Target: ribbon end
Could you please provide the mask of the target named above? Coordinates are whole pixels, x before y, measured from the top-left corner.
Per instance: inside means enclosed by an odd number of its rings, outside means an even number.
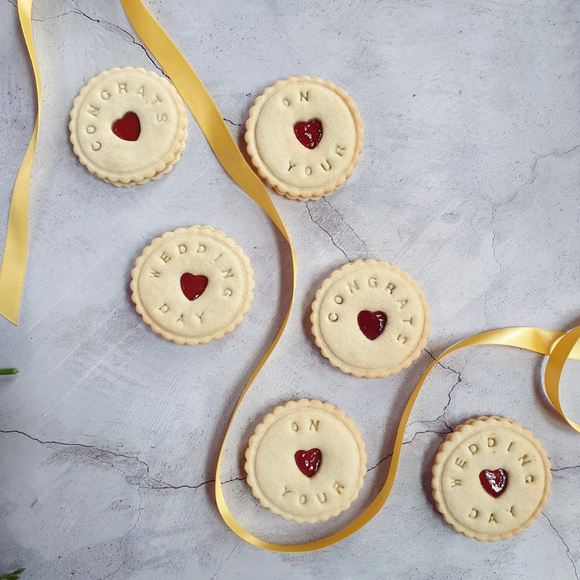
[[[0,311],[0,316],[2,316],[10,322],[17,326],[18,326],[19,322],[19,312],[13,313],[4,312]]]

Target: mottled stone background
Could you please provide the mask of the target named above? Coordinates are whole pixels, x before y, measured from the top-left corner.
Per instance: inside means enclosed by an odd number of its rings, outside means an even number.
[[[74,97],[90,77],[115,66],[138,66],[161,71],[130,25],[119,1],[35,0],[33,25],[43,84],[42,121],[30,192],[30,253],[19,328],[0,319],[0,366],[18,366],[22,374],[0,380],[0,574],[25,565],[24,579],[193,579],[268,578],[578,579],[580,571],[580,438],[551,409],[541,387],[542,356],[506,348],[480,347],[452,355],[433,371],[412,415],[392,496],[380,514],[356,536],[319,553],[285,555],[261,551],[239,540],[221,521],[212,495],[216,456],[228,419],[244,384],[275,334],[288,301],[290,252],[264,214],[225,174],[191,116],[186,151],[172,172],[155,183],[119,190],[93,177],[79,164],[68,143],[68,116]],[[476,332],[514,324],[564,330],[580,323],[579,263],[580,101],[579,88],[580,4],[572,0],[427,0],[310,1],[146,0],[146,4],[182,50],[214,98],[235,138],[242,144],[245,118],[256,96],[278,79],[304,74],[332,80],[355,99],[365,124],[365,149],[355,173],[342,189],[317,202],[300,203],[272,194],[293,241],[298,261],[297,299],[287,331],[242,406],[229,439],[223,475],[225,494],[233,512],[252,533],[280,542],[320,538],[346,525],[372,500],[388,469],[396,425],[406,398],[431,361],[449,345]],[[329,400],[354,419],[366,439],[370,470],[361,496],[352,509],[329,522],[308,527],[281,520],[258,506],[243,479],[242,456],[247,440],[261,417],[276,405],[299,396]],[[480,544],[457,533],[439,517],[430,495],[430,467],[439,444],[455,425],[480,414],[505,414],[533,430],[547,449],[553,465],[553,493],[541,517],[520,536],[494,544]],[[180,347],[152,333],[135,312],[128,289],[131,266],[146,244],[165,231],[194,224],[208,224],[234,237],[250,257],[256,276],[255,302],[245,321],[234,333],[205,347]],[[394,262],[418,280],[430,303],[433,322],[428,348],[411,368],[390,379],[367,381],[342,374],[321,357],[309,333],[309,306],[321,281],[344,262],[367,256]],[[0,0],[0,243],[4,235],[12,185],[32,129],[35,105],[31,72],[18,25],[16,0]],[[563,379],[563,406],[580,420],[579,363],[569,363]]]

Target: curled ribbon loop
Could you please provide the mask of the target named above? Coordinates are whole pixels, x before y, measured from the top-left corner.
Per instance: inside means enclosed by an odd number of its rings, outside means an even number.
[[[580,432],[580,424],[571,421],[565,414],[560,405],[559,390],[560,378],[566,361],[570,358],[578,360],[579,348],[578,342],[580,339],[580,326],[573,329],[559,339],[554,345],[545,368],[545,378],[544,383],[547,396],[554,407],[573,429]]]
[[[27,259],[29,186],[32,167],[37,140],[40,115],[41,93],[41,86],[39,69],[34,47],[31,23],[31,16],[32,0],[18,0],[18,13],[23,34],[32,65],[35,78],[38,105],[36,121],[31,139],[16,178],[11,201],[4,249],[0,272],[0,314],[14,324],[18,324],[20,306]]]

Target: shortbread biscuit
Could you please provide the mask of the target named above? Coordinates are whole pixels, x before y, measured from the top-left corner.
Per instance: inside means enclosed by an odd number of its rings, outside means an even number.
[[[260,176],[279,193],[290,198],[304,200],[320,198],[339,188],[352,173],[359,160],[363,145],[363,126],[359,112],[352,99],[341,89],[330,82],[306,76],[300,76],[277,82],[257,98],[247,121],[245,138],[249,155]]]
[[[83,164],[94,174],[106,181],[118,186],[127,186],[146,183],[168,172],[178,160],[184,149],[187,132],[187,119],[182,99],[172,85],[164,78],[150,71],[139,68],[124,67],[105,71],[92,78],[76,97],[70,116],[70,138],[75,153]]]
[[[246,459],[245,468],[248,475],[247,480],[255,497],[273,513],[298,523],[313,523],[327,520],[346,510],[357,497],[366,472],[366,461],[365,446],[359,430],[351,419],[333,405],[314,400],[291,401],[266,416],[250,439],[245,455]]]
[[[182,152],[179,152],[176,156],[172,162],[162,171],[157,173],[149,179],[144,179],[140,181],[131,181],[126,183],[111,181],[106,178],[103,180],[114,185],[118,187],[130,187],[134,185],[140,185],[148,183],[149,181],[158,180],[162,176],[168,173],[179,160]],[[186,128],[185,135],[185,139],[187,139],[188,132]]]
[[[528,430],[510,419],[494,416],[471,419],[454,430],[440,447],[433,468],[432,489],[437,508],[449,524],[467,537],[482,541],[494,542],[519,534],[539,516],[548,499],[552,478],[547,453],[537,438]]]
[[[209,343],[231,332],[239,325],[250,308],[253,297],[253,272],[249,260],[234,240],[223,233],[208,226],[193,226],[165,233],[150,244],[136,261],[131,283],[132,297],[138,312],[153,331],[176,343],[193,345]]]
[[[330,363],[346,373],[365,378],[383,378],[397,373],[408,366],[419,357],[421,350],[425,347],[430,325],[429,309],[424,296],[417,283],[397,267],[386,262],[373,260],[357,260],[334,271],[317,292],[312,306],[311,323],[316,343]]]

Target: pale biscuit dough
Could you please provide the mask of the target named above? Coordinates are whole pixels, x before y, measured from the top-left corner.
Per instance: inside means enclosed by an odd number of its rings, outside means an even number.
[[[547,501],[552,478],[547,453],[537,438],[528,430],[510,419],[493,416],[469,420],[455,429],[441,446],[433,467],[432,490],[437,507],[446,521],[467,537],[493,542],[519,534],[539,516]],[[485,490],[479,476],[485,471],[496,472],[502,470],[507,482],[494,488],[497,498]]]
[[[321,286],[312,305],[311,323],[314,337],[322,353],[331,363],[342,371],[358,377],[381,378],[398,373],[417,359],[427,340],[430,322],[429,311],[424,295],[415,281],[397,267],[386,262],[371,260],[358,260],[335,271]],[[358,323],[359,313],[364,312],[380,312],[386,315],[387,321],[381,334],[373,340],[366,337]]]
[[[291,401],[268,414],[250,439],[246,455],[245,469],[248,475],[247,481],[255,497],[273,513],[298,523],[313,523],[326,520],[347,509],[357,497],[366,472],[366,456],[360,432],[351,419],[331,404],[302,399],[296,402]],[[320,459],[318,471],[309,477],[302,472],[295,457],[297,452],[318,450]]]
[[[253,272],[249,260],[234,240],[223,233],[210,227],[193,226],[165,233],[150,244],[136,261],[132,274],[131,289],[137,311],[156,333],[179,344],[195,345],[208,343],[233,331],[249,310],[253,297]],[[194,277],[207,277],[207,285],[198,298],[189,299],[182,288],[182,277],[187,274]]]
[[[305,76],[279,81],[264,91],[252,107],[246,126],[247,131],[245,137],[252,162],[266,182],[278,192],[291,198],[303,200],[315,199],[328,194],[340,187],[352,173],[359,160],[363,145],[363,127],[358,110],[351,98],[341,89],[330,82]],[[294,131],[295,124],[308,122],[315,119],[322,123],[322,138],[315,148],[307,148],[298,139]]]
[[[158,180],[162,176],[166,174],[172,170],[174,165],[178,162],[181,156],[182,151],[180,151],[172,162],[168,164],[164,170],[157,173],[151,178],[145,179],[138,181],[131,181],[127,183],[116,181],[111,181],[105,177],[104,180],[105,181],[112,184],[118,187],[130,187],[134,185],[140,185],[148,183],[149,181]],[[186,128],[185,135],[185,139],[187,139],[188,132]]]
[[[70,137],[75,153],[81,162],[93,173],[108,182],[121,186],[145,183],[151,179],[155,179],[168,172],[178,160],[185,147],[187,120],[182,100],[175,89],[167,80],[152,72],[137,68],[126,67],[105,71],[90,80],[76,98],[70,116]],[[135,113],[139,117],[141,131],[137,141],[128,141],[120,138],[111,130],[114,123],[129,112]]]

